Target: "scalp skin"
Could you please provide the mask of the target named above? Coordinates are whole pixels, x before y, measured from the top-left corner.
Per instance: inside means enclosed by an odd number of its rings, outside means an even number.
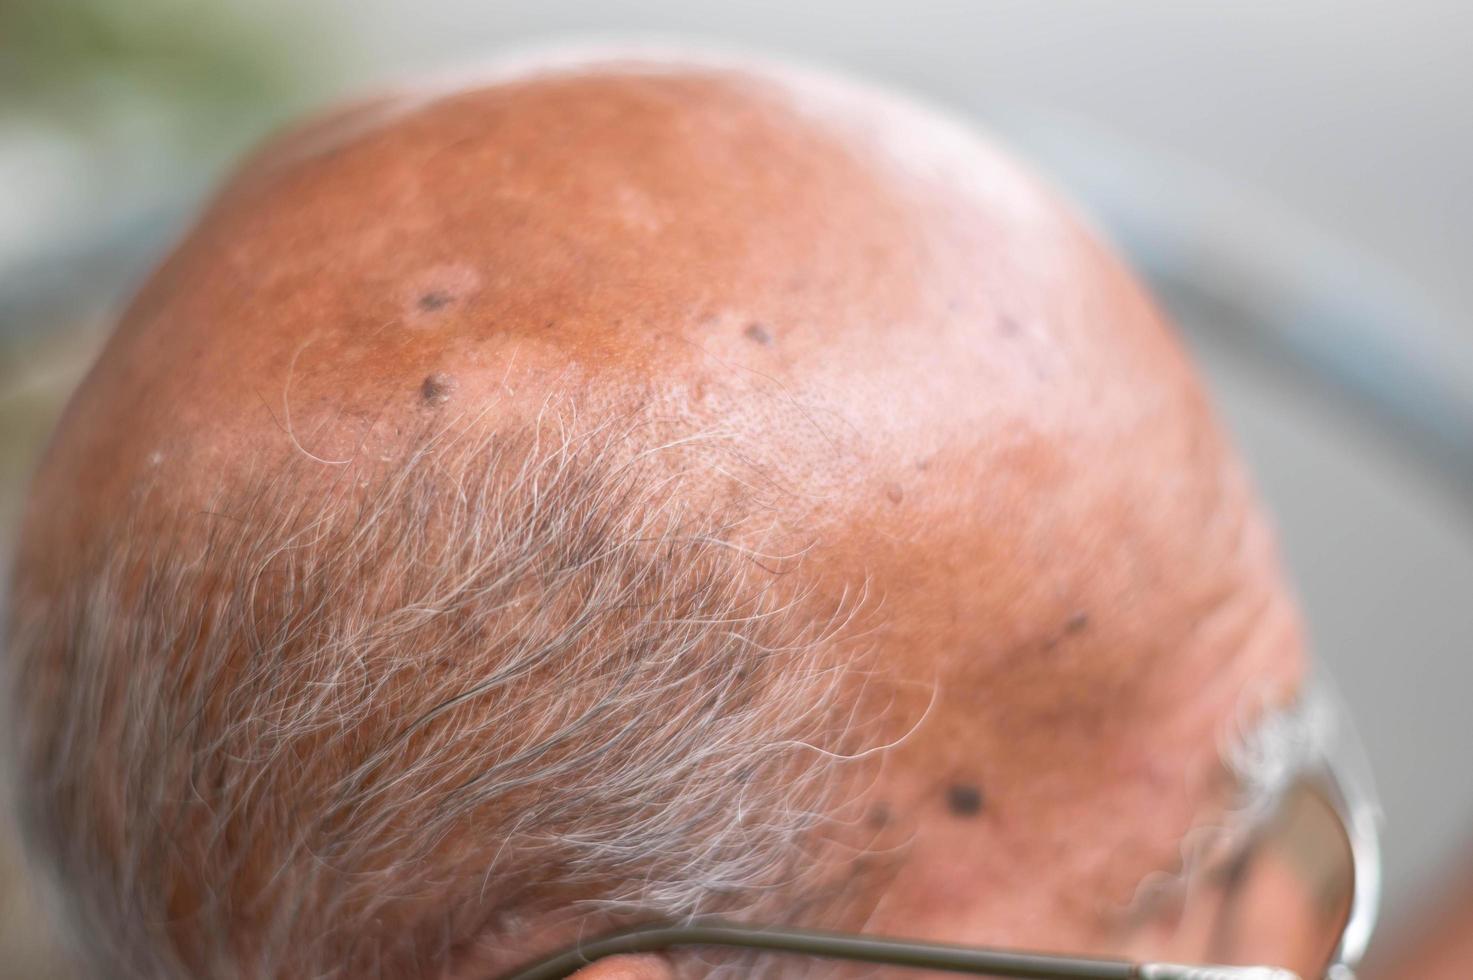
[[[304,495],[359,455],[392,454],[429,425],[497,433],[554,413],[582,426],[615,416],[649,420],[651,444],[717,432],[727,468],[696,451],[677,489],[697,508],[760,510],[763,548],[805,551],[805,580],[829,598],[867,587],[877,602],[866,626],[895,698],[891,749],[858,804],[876,847],[898,855],[843,870],[834,888],[854,921],[829,923],[925,938],[1085,950],[1120,948],[1104,922],[1148,872],[1173,866],[1182,834],[1223,806],[1217,742],[1244,710],[1290,697],[1302,671],[1300,639],[1262,518],[1174,337],[1129,273],[1048,191],[993,148],[888,97],[763,69],[624,62],[549,72],[455,93],[387,100],[295,133],[251,160],[140,294],[73,402],[37,476],[18,565],[22,599],[56,589],[85,541],[129,517],[206,505],[221,489],[299,461]]]

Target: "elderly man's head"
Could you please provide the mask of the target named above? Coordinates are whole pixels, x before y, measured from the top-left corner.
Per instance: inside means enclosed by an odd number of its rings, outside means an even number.
[[[10,622],[24,815],[82,942],[108,976],[491,976],[599,928],[704,913],[954,941],[1105,952],[1130,950],[1169,932],[1137,908],[1142,882],[1179,870],[1191,830],[1224,821],[1236,790],[1220,760],[1223,739],[1261,709],[1293,700],[1304,670],[1300,641],[1263,522],[1175,341],[1130,275],[1042,187],[987,145],[918,109],[830,82],[778,71],[614,63],[525,73],[458,93],[424,93],[363,105],[287,136],[251,161],[139,296],[71,406],[38,475],[16,570]],[[607,974],[656,968],[638,958],[590,967]]]

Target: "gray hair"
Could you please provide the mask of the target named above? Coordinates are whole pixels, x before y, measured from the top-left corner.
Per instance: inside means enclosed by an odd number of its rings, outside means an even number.
[[[1246,688],[1240,697],[1236,712],[1226,720],[1217,738],[1222,772],[1228,778],[1232,800],[1224,812],[1191,827],[1180,842],[1178,865],[1151,872],[1140,882],[1126,905],[1106,911],[1112,921],[1129,925],[1160,914],[1161,908],[1181,901],[1193,877],[1238,853],[1269,822],[1295,780],[1324,762],[1343,736],[1339,731],[1342,710],[1328,677],[1322,671],[1313,675],[1293,701],[1281,704],[1264,689]]]
[[[303,491],[305,461],[223,495],[206,513],[136,507],[141,517],[94,542],[55,591],[29,587],[20,567],[9,623],[15,772],[29,844],[53,879],[79,946],[101,976],[181,977],[421,975],[445,970],[482,936],[512,944],[517,924],[563,909],[678,917],[717,910],[780,910],[801,900],[816,831],[834,809],[840,740],[854,720],[839,718],[846,673],[832,643],[861,603],[831,600],[826,609],[787,576],[797,557],[769,559],[737,545],[745,517],[718,520],[678,501],[679,471],[606,436],[552,439],[540,430],[468,444],[447,434],[431,437],[394,462],[356,460],[337,469],[326,492]]]

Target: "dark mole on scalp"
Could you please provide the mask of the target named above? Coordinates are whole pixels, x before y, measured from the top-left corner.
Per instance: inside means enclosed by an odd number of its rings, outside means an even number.
[[[426,312],[433,312],[441,309],[450,303],[454,297],[449,293],[437,290],[422,293],[416,304],[420,310]]]
[[[441,373],[434,373],[425,377],[419,389],[421,399],[427,405],[439,406],[445,403],[450,397],[455,387],[454,379],[448,375]]]
[[[955,815],[961,817],[972,817],[981,812],[983,804],[983,797],[980,789],[976,786],[968,784],[952,784],[947,791],[947,804],[950,811]]]
[[[773,338],[771,334],[762,323],[754,321],[745,328],[744,335],[750,340],[763,346],[771,346],[773,342]]]

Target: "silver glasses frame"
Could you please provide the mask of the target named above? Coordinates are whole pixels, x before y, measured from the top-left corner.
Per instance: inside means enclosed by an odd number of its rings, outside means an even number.
[[[1383,883],[1380,832],[1382,813],[1370,776],[1362,746],[1351,731],[1342,731],[1321,751],[1326,774],[1325,787],[1345,829],[1352,855],[1354,883],[1350,913],[1326,975],[1326,980],[1355,980],[1354,970],[1366,953],[1378,919]]]

